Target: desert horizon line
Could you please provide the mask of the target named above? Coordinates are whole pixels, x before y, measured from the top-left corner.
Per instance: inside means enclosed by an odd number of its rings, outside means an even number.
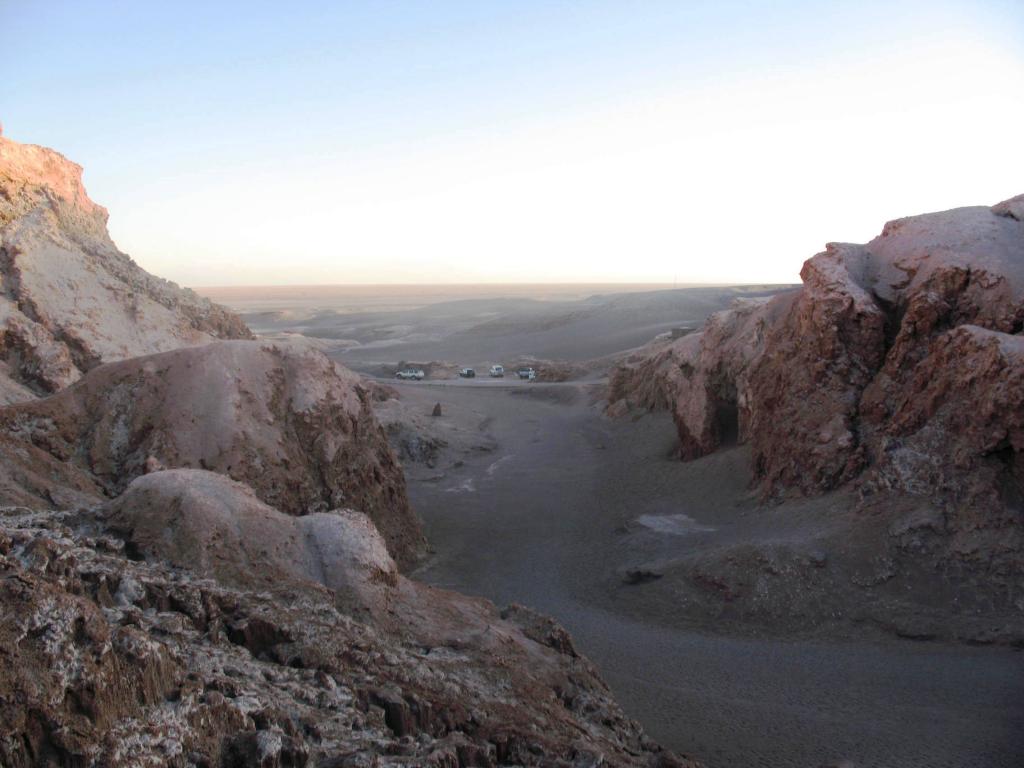
[[[454,281],[431,283],[407,282],[352,282],[308,283],[260,283],[225,285],[194,285],[184,286],[194,290],[220,290],[286,288],[294,289],[315,288],[414,288],[418,290],[437,288],[470,287],[547,287],[624,286],[680,288],[697,287],[730,287],[799,285],[799,281],[753,281],[749,282],[725,281],[666,282],[654,281],[500,281],[460,282]]]

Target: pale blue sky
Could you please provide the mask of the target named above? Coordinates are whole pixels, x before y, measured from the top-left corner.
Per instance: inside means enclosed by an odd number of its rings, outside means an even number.
[[[110,209],[114,239],[146,268],[186,284],[540,281],[717,281],[794,280],[801,262],[829,240],[866,240],[887,218],[952,205],[989,203],[1024,190],[1020,133],[1024,120],[1024,2],[574,2],[176,3],[0,0],[0,117],[10,138],[52,146],[85,166],[89,194]]]

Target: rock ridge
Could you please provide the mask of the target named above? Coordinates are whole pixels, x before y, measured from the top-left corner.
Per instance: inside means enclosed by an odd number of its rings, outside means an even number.
[[[0,509],[0,597],[8,619],[0,629],[0,762],[13,768],[47,764],[123,766],[379,766],[577,766],[606,764],[650,768],[691,768],[697,765],[659,749],[618,708],[588,661],[576,654],[562,629],[520,607],[500,614],[487,602],[425,587],[400,577],[374,586],[393,614],[391,624],[347,614],[334,591],[297,573],[272,585],[250,571],[227,574],[173,567],[166,558],[179,542],[151,538],[144,554],[91,514]],[[220,476],[193,469],[194,492],[185,494],[180,470],[163,489],[178,497],[186,516],[199,513],[210,492],[244,530],[267,514],[244,488]],[[113,508],[112,517],[127,515],[137,524],[168,509],[137,496]],[[346,523],[330,541],[340,552],[353,551]],[[160,472],[139,480],[165,502]],[[231,541],[203,543],[231,559]]]
[[[168,281],[149,275],[114,245],[106,229],[107,211],[88,197],[82,182],[82,168],[51,149],[19,143],[0,136],[0,389],[0,406],[59,391],[100,363],[226,338],[252,338],[252,334],[234,313]]]

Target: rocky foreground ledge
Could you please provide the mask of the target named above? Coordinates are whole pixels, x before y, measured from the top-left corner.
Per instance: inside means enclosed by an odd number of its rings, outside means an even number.
[[[37,512],[9,507],[0,512],[0,596],[5,618],[0,629],[0,763],[6,766],[75,765],[132,766],[479,766],[504,765],[593,766],[694,766],[658,749],[619,709],[589,662],[577,654],[567,634],[549,620],[515,606],[500,613],[487,602],[423,586],[401,577],[371,523],[359,513],[343,510],[298,518],[267,508],[247,488],[220,475],[197,470],[175,470],[139,477],[121,498],[92,512]]]

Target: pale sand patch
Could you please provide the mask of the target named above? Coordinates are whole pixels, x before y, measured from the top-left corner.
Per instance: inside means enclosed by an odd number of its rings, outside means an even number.
[[[655,532],[676,535],[688,535],[694,533],[715,531],[714,527],[701,524],[685,514],[678,513],[669,515],[659,515],[645,514],[636,518],[636,523]]]

